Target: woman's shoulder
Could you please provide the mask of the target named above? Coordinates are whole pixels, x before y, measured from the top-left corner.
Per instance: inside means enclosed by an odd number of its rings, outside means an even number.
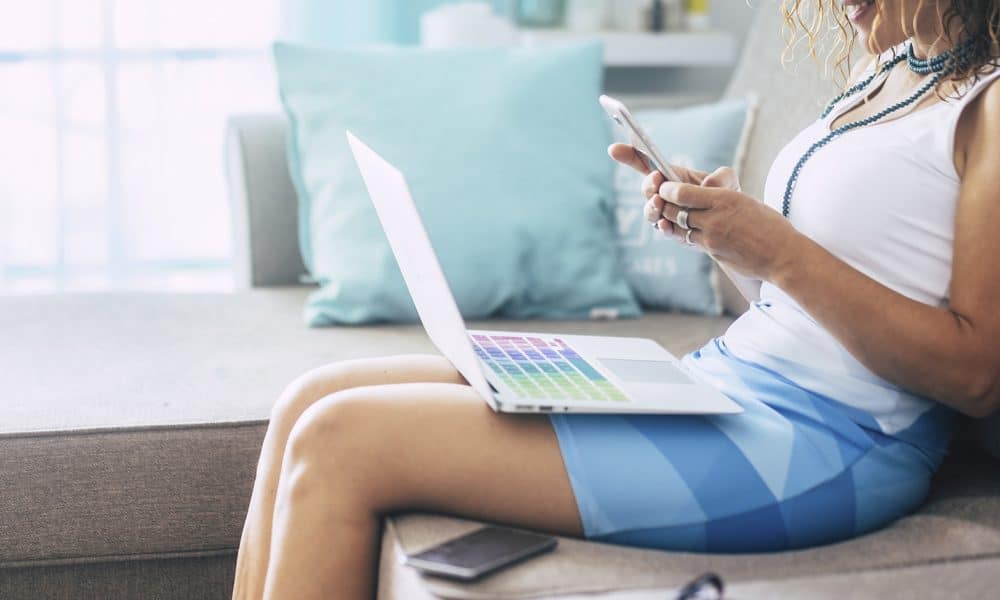
[[[963,176],[973,148],[978,148],[981,153],[992,156],[1000,149],[1000,82],[1000,70],[995,69],[983,74],[968,83],[957,103],[958,109],[954,118],[952,141],[956,171]]]
[[[963,113],[975,112],[963,110],[968,106],[974,106],[978,109],[989,111],[992,116],[1000,107],[1000,84],[996,83],[1000,80],[1000,68],[992,66],[965,80],[954,84],[949,99],[960,108]]]
[[[964,94],[961,99],[963,104],[971,104],[975,109],[972,114],[981,113],[984,118],[989,118],[991,122],[996,122],[1000,111],[1000,69],[995,68],[980,74],[965,86]]]

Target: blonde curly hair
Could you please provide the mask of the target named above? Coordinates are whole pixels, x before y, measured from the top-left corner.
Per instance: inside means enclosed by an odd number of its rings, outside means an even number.
[[[849,83],[852,55],[857,39],[857,33],[847,18],[840,0],[781,0],[781,10],[784,21],[782,34],[786,44],[783,61],[791,62],[800,47],[805,46],[810,57],[819,64],[836,72],[838,82],[846,87]],[[951,72],[940,80],[938,90],[948,82],[976,81],[983,74],[1000,65],[1000,0],[951,0],[951,5],[941,13],[941,28],[948,46],[952,47],[966,39],[977,40]],[[873,25],[873,31],[877,32],[882,22],[883,8],[887,0],[875,0],[878,10]],[[921,0],[914,14],[919,14],[929,0]],[[952,39],[952,31],[963,32],[963,40]],[[903,23],[905,30],[916,30],[915,23]],[[871,48],[880,53],[886,48]]]

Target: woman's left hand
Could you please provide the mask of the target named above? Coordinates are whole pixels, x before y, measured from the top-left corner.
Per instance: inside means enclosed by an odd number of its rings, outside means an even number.
[[[708,175],[700,185],[671,182],[664,182],[651,200],[654,209],[659,209],[660,215],[646,213],[651,222],[659,222],[659,230],[683,243],[688,241],[703,249],[717,260],[743,276],[769,281],[785,265],[796,258],[798,245],[804,238],[778,212],[739,191],[739,184],[732,170],[724,167]],[[687,210],[687,224],[691,231],[691,236],[678,223],[681,210]]]

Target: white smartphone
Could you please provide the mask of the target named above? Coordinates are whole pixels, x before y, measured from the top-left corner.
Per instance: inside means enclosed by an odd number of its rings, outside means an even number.
[[[643,130],[624,103],[607,95],[602,95],[599,99],[600,104],[611,119],[625,130],[630,143],[643,159],[649,168],[657,170],[669,181],[681,182],[682,180],[665,159],[659,151],[648,134]]]
[[[473,580],[504,567],[544,552],[552,550],[557,546],[557,539],[550,536],[500,527],[487,526],[405,558],[404,564],[430,574],[462,580]]]

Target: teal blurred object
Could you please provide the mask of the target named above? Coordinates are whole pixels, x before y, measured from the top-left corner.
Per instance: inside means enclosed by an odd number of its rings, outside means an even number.
[[[442,5],[455,3],[460,0],[284,0],[282,5],[283,19],[283,40],[332,47],[340,47],[376,43],[415,44],[419,42],[419,19],[424,12]],[[510,14],[509,3],[515,0],[493,0],[493,4],[501,14]]]
[[[642,305],[651,308],[717,315],[722,314],[722,301],[717,289],[712,259],[703,252],[668,238],[649,226],[642,213],[646,200],[640,191],[642,176],[630,168],[618,165],[616,179],[618,236],[623,252],[627,279]],[[750,100],[736,99],[721,102],[674,109],[635,110],[634,115],[669,162],[710,172],[721,166],[740,166],[734,164],[742,153],[739,149],[753,104]],[[626,141],[620,127],[614,129],[620,141]]]
[[[515,0],[515,11],[517,22],[521,25],[528,27],[550,28],[562,25],[565,13],[565,0]]]
[[[406,174],[416,203],[463,315],[471,319],[497,315],[512,318],[584,319],[600,316],[635,317],[640,309],[624,277],[614,226],[613,166],[605,151],[610,140],[609,125],[596,100],[602,89],[603,53],[599,43],[543,49],[447,50],[390,47],[336,50],[277,44],[274,51],[282,100],[291,125],[289,144],[290,171],[300,200],[300,237],[305,264],[322,286],[307,301],[306,320],[312,326],[382,322],[414,322],[417,315],[344,136],[349,129]]]

